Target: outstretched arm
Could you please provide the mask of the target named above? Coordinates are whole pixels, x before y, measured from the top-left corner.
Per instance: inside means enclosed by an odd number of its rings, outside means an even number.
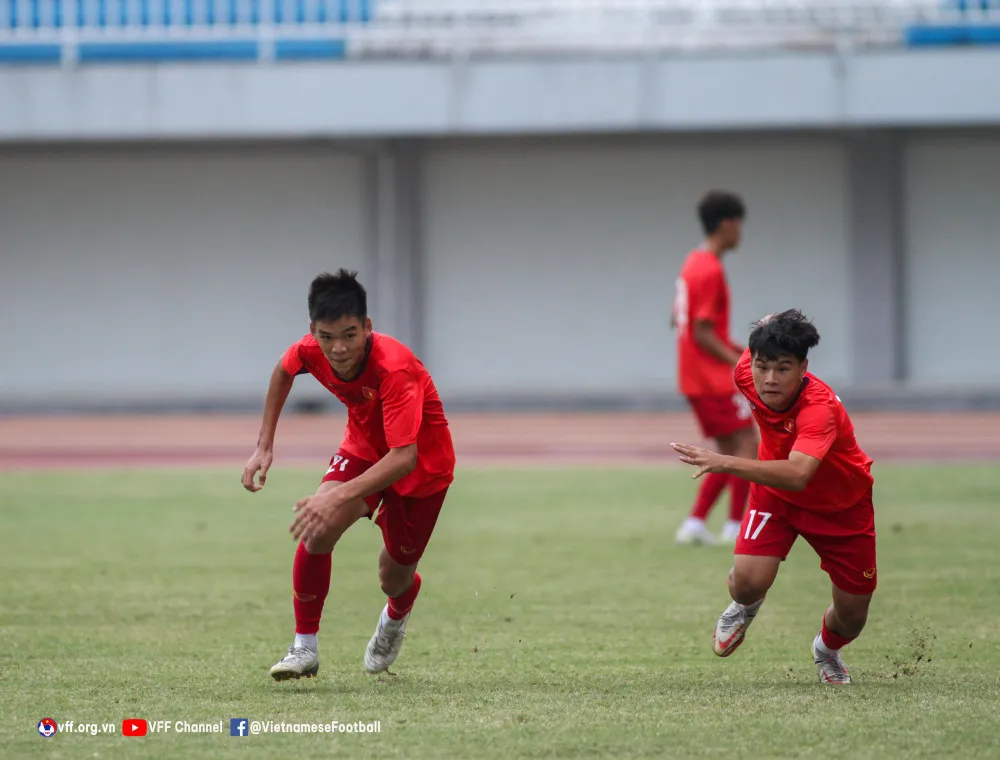
[[[272,373],[265,401],[263,416],[256,449],[243,471],[242,486],[252,492],[258,491],[265,485],[267,472],[273,460],[273,448],[278,420],[294,381],[294,376],[285,371],[280,361]],[[253,481],[259,470],[259,485]]]
[[[723,455],[701,448],[680,443],[671,443],[672,448],[680,454],[680,461],[698,468],[693,477],[697,478],[706,473],[722,473],[739,477],[754,483],[782,490],[793,491],[801,491],[805,489],[820,464],[821,460],[798,451],[792,451],[787,460],[755,460]]]
[[[733,475],[758,484],[787,491],[803,491],[836,439],[837,431],[835,407],[839,402],[828,401],[809,406],[799,412],[796,422],[798,432],[787,460],[754,460],[722,455],[687,444],[673,443],[672,448],[681,454],[680,461],[699,468],[693,477],[697,478],[706,473],[723,473]]]

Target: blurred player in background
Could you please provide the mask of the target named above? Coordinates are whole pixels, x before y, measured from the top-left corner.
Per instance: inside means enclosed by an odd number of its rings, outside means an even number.
[[[382,590],[388,598],[364,657],[365,669],[373,674],[387,669],[399,655],[407,621],[422,584],[416,569],[429,540],[453,478],[455,458],[449,427],[438,392],[426,368],[406,346],[386,335],[373,332],[367,312],[367,294],[354,273],[342,269],[336,274],[323,274],[313,279],[308,298],[310,333],[289,348],[272,373],[257,448],[243,471],[242,485],[252,493],[263,489],[272,460],[277,422],[296,375],[310,373],[348,407],[348,421],[345,435],[315,494],[299,501],[290,531],[298,543],[292,570],[295,638],[286,655],[269,670],[275,680],[315,676],[318,671],[318,630],[331,579],[331,554],[341,535],[359,519],[373,517],[384,538],[377,571]]]
[[[800,534],[812,545],[832,583],[833,602],[824,615],[811,649],[821,682],[846,685],[852,680],[840,655],[841,649],[861,634],[877,582],[872,462],[856,441],[853,425],[839,398],[830,387],[808,371],[808,351],[820,342],[817,330],[799,311],[791,310],[761,320],[749,337],[749,350],[741,357],[735,372],[736,385],[748,400],[761,430],[760,461],[723,455],[685,444],[672,444],[683,462],[699,468],[693,477],[714,474],[736,475],[751,481],[750,502],[735,548],[734,565],[727,579],[732,602],[719,618],[713,640],[713,651],[724,658],[739,647],[774,581],[780,565]]]
[[[757,440],[751,413],[744,399],[736,390],[732,373],[744,349],[732,341],[729,334],[730,294],[722,260],[725,255],[739,246],[746,209],[741,197],[729,192],[713,191],[702,197],[697,210],[706,237],[701,245],[689,254],[676,281],[676,292],[671,323],[677,332],[679,389],[693,410],[704,436],[713,439],[720,453],[745,458],[754,458]],[[676,540],[682,544],[714,544],[718,539],[706,528],[706,519],[724,490],[730,490],[729,516],[722,529],[721,537],[724,542],[735,542],[747,503],[749,483],[741,478],[721,473],[711,473],[702,481],[690,514],[678,529]]]

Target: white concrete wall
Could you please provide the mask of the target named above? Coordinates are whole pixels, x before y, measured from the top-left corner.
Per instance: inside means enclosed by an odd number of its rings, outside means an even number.
[[[674,279],[685,253],[701,238],[693,208],[701,190],[729,186],[745,194],[750,208],[745,245],[728,263],[734,298],[732,332],[742,338],[751,320],[768,311],[797,305],[815,318],[824,338],[811,366],[835,385],[851,382],[846,150],[838,138],[813,137],[718,138],[506,140],[446,142],[430,149],[423,170],[425,339],[421,353],[444,392],[455,397],[488,394],[560,395],[671,392],[676,388],[674,342],[668,324]],[[0,399],[164,400],[211,397],[239,401],[262,396],[269,371],[286,345],[306,330],[305,290],[314,273],[342,265],[357,267],[373,292],[372,312],[379,314],[379,297],[366,266],[370,247],[366,176],[362,157],[314,148],[149,148],[5,150],[0,157]],[[1000,321],[1000,217],[993,206],[1000,195],[1000,137],[923,136],[906,140],[905,343],[912,382],[923,385],[997,385],[1000,367],[992,331]],[[325,392],[305,377],[295,396],[325,398]]]
[[[346,265],[363,268],[367,229],[361,159],[321,150],[149,149],[123,150],[72,150],[0,153],[0,302],[2,306],[0,393],[7,399],[27,397],[124,400],[211,396],[237,399],[264,393],[269,374],[285,347],[308,330],[306,296],[310,279],[320,271]],[[323,389],[306,377],[297,395]]]
[[[750,321],[769,311],[799,306],[817,321],[823,340],[812,366],[833,384],[851,378],[849,351],[847,173],[845,149],[833,139],[763,139],[616,142],[508,142],[455,144],[431,151],[425,166],[426,359],[443,391],[461,395],[485,392],[530,394],[617,393],[675,390],[675,348],[668,322],[674,281],[686,252],[702,237],[694,209],[699,193],[711,187],[733,188],[745,195],[749,208],[744,247],[729,261],[734,335],[745,339]]]
[[[958,386],[971,384],[1000,386],[1000,294],[1000,137],[954,137],[919,137],[908,141],[906,156],[907,256],[905,269],[906,293],[904,326],[909,375],[916,384]]]

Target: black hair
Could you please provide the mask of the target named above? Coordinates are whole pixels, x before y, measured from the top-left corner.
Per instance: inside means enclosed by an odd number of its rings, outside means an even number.
[[[801,362],[807,358],[808,351],[819,343],[820,337],[816,327],[799,310],[791,309],[780,313],[767,316],[754,324],[754,328],[749,337],[748,344],[752,356],[774,361],[787,356],[794,356]]]
[[[746,207],[741,197],[733,192],[713,190],[705,194],[698,203],[697,212],[705,234],[709,235],[715,233],[723,221],[730,219],[743,219],[746,214]]]
[[[367,296],[365,288],[357,279],[357,272],[342,268],[335,274],[323,273],[314,278],[311,284],[308,297],[309,320],[314,323],[321,321],[326,322],[334,322],[344,317],[355,317],[363,322],[367,317]]]

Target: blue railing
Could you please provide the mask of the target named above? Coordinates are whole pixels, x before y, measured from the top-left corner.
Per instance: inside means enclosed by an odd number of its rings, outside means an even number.
[[[51,65],[61,63],[88,63],[194,61],[333,60],[346,57],[345,29],[366,26],[372,19],[375,0],[0,0],[0,65]]]
[[[366,23],[371,20],[372,0],[0,0],[0,30],[121,29],[228,28],[266,24],[299,24]]]
[[[761,0],[758,12],[744,0],[421,0],[0,0],[0,64],[41,65],[111,62],[329,60],[365,56],[411,57],[464,55],[475,51],[512,55],[532,53],[653,50],[802,48],[837,49],[845,42],[855,46],[909,46],[1000,45],[1000,0]]]
[[[944,7],[949,11],[954,11],[955,18],[912,25],[906,29],[904,37],[906,46],[913,47],[993,46],[1000,45],[1000,0],[945,0]]]

